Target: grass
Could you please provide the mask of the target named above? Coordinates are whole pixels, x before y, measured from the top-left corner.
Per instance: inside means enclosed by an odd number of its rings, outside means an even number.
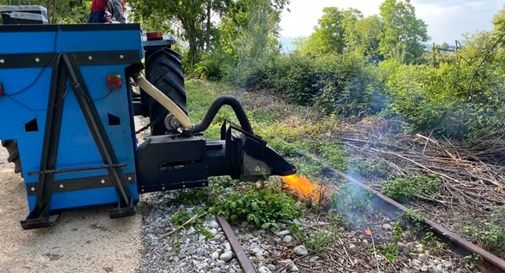
[[[334,117],[324,115],[306,107],[288,105],[289,107],[277,101],[271,96],[257,92],[251,93],[244,91],[239,91],[223,83],[194,80],[189,80],[186,84],[190,117],[193,123],[200,121],[215,98],[222,95],[235,95],[243,104],[256,134],[264,139],[273,148],[285,156],[289,156],[298,151],[309,152],[317,154],[330,163],[335,168],[345,171],[347,167],[347,156],[341,144],[335,140],[330,141],[325,134],[329,132],[335,132],[339,121]],[[205,132],[205,136],[210,139],[218,139],[222,122],[228,119],[232,121],[237,122],[233,112],[229,107],[223,107],[216,117],[209,129]],[[322,167],[312,162],[303,162],[307,160],[298,160],[297,165],[301,174],[314,177],[319,173]]]
[[[406,202],[410,201],[416,197],[416,195],[422,195],[427,196],[432,198],[436,198],[440,193],[441,186],[441,182],[438,178],[430,176],[413,176],[411,177],[398,177],[391,179],[385,181],[382,185],[382,192],[389,197],[399,202]]]

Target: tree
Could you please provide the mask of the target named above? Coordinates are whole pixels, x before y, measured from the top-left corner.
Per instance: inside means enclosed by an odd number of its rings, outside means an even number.
[[[377,62],[383,59],[382,55],[380,54],[379,47],[381,36],[383,32],[383,26],[382,22],[378,16],[371,16],[355,21],[354,23],[347,26],[345,36],[346,43],[349,50],[355,52],[371,61]]]
[[[286,0],[237,0],[232,10],[223,17],[219,29],[220,40],[219,49],[224,54],[231,68],[227,74],[229,80],[234,83],[240,85],[245,84],[248,79],[256,70],[277,53],[279,48],[277,39],[279,27],[280,14],[287,2]]]
[[[380,52],[388,58],[396,59],[405,63],[416,63],[423,54],[424,50],[423,43],[427,42],[429,38],[427,34],[427,26],[423,20],[417,18],[415,14],[415,8],[409,1],[395,0],[385,0],[380,9],[380,15],[382,18],[384,29],[380,44]]]
[[[199,61],[199,54],[205,47],[210,49],[210,44],[213,28],[214,27],[210,19],[213,11],[222,14],[232,5],[232,0],[188,0],[170,1],[148,0],[129,0],[132,8],[133,19],[142,23],[145,29],[154,30],[176,31],[188,44],[188,52],[187,57],[188,65],[191,67]]]
[[[305,41],[300,49],[300,53],[303,55],[322,55],[332,53],[341,54],[345,47],[345,31],[344,22],[346,14],[336,7],[327,7],[323,9],[323,14],[313,34]]]

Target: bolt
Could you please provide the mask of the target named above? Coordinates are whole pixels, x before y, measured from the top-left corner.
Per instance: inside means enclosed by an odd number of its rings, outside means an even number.
[[[30,189],[31,191],[35,191],[35,187],[31,187]]]
[[[124,55],[121,54],[119,57],[121,58],[119,59],[124,59]]]
[[[162,186],[162,190],[165,190],[167,188],[163,187]]]
[[[63,186],[65,185],[61,184],[60,183],[59,188],[63,189],[65,187]]]
[[[182,185],[182,188],[186,188],[186,185]]]
[[[103,179],[99,182],[101,182],[101,184],[105,184],[105,180]]]
[[[92,56],[88,56],[88,60],[91,60],[89,61],[93,60],[93,57]]]
[[[130,182],[132,179],[132,177],[129,176],[128,179]]]
[[[40,61],[40,59],[39,58],[35,58],[35,62],[39,63]]]
[[[5,60],[4,59],[0,59],[0,64],[4,64],[5,62]]]

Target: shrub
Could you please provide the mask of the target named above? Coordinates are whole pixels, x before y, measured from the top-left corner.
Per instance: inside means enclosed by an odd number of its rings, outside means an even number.
[[[337,193],[333,194],[330,201],[333,208],[335,208],[338,212],[347,213],[360,213],[365,211],[369,208],[371,200],[373,195],[369,192],[352,183],[346,183],[341,187]]]
[[[360,58],[349,55],[327,56],[318,58],[294,55],[281,57],[258,70],[253,76],[253,80],[249,81],[250,85],[259,88],[268,88],[280,94],[289,101],[302,105],[314,105],[327,113],[335,113],[342,117],[363,116],[379,112],[383,107],[384,99],[381,93],[381,84],[375,75],[372,67],[368,65]]]
[[[440,191],[441,183],[439,179],[434,177],[428,176],[414,176],[412,177],[399,177],[392,179],[386,180],[382,185],[382,192],[389,197],[399,202],[407,202],[413,199],[417,195],[424,195],[432,197],[436,197]]]
[[[496,224],[492,222],[485,222],[483,227],[478,227],[473,225],[465,227],[464,232],[476,239],[479,243],[493,251],[498,250],[505,250],[505,228]]]
[[[233,193],[226,197],[221,199],[211,210],[212,213],[223,216],[228,219],[231,223],[236,223],[240,221],[246,221],[264,229],[266,229],[272,226],[276,226],[276,222],[283,220],[292,220],[300,215],[300,209],[293,198],[281,190],[280,186],[272,185],[268,185],[259,190],[255,189],[251,189],[243,193]]]

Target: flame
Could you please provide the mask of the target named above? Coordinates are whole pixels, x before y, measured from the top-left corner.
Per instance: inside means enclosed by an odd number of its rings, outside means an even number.
[[[296,175],[290,175],[282,177],[281,178],[285,187],[293,192],[298,196],[305,199],[309,199],[316,202],[320,201],[322,189],[321,186],[311,181],[307,177]]]
[[[364,231],[364,234],[367,236],[371,237],[372,236],[372,232],[370,228],[367,227]]]

